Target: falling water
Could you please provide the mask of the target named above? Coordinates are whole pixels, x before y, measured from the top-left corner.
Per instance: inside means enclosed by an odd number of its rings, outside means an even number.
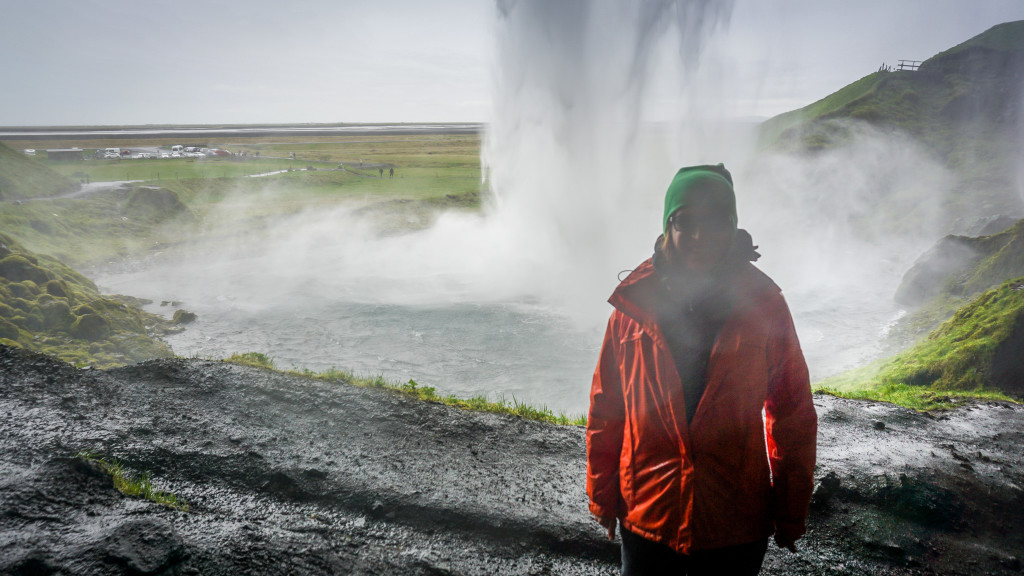
[[[317,370],[336,367],[434,386],[443,393],[513,398],[570,411],[583,411],[603,326],[610,309],[605,302],[619,273],[648,257],[659,230],[663,190],[678,166],[724,161],[736,175],[741,225],[751,229],[765,256],[761,263],[786,289],[814,376],[821,377],[877,354],[879,332],[896,312],[889,297],[910,249],[904,233],[870,225],[871,207],[912,204],[921,198],[920,185],[941,189],[938,173],[911,145],[866,132],[845,149],[813,159],[751,156],[751,133],[735,122],[723,123],[728,84],[721,74],[706,74],[716,43],[723,41],[733,4],[709,1],[593,2],[500,1],[494,111],[484,142],[485,179],[491,192],[481,215],[445,214],[429,230],[384,237],[349,207],[283,217],[263,237],[242,237],[179,257],[158,259],[142,271],[108,275],[98,281],[107,290],[160,300],[182,300],[201,320],[169,341],[178,354],[222,357],[245,350],[269,353],[279,364]],[[899,169],[903,162],[915,163],[914,175]]]

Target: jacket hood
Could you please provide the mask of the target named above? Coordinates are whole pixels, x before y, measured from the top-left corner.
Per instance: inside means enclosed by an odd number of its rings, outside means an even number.
[[[743,308],[754,305],[761,300],[781,293],[781,289],[766,275],[755,267],[751,262],[761,258],[747,230],[738,229],[733,245],[723,263],[723,267],[714,274],[713,281],[716,289],[724,291],[724,295],[730,299],[736,308]],[[608,300],[614,307],[641,323],[654,321],[659,300],[664,297],[665,257],[660,248],[663,236],[658,236],[653,256],[643,262],[621,281]]]

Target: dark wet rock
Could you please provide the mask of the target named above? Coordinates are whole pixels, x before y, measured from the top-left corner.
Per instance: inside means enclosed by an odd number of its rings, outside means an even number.
[[[46,357],[0,346],[0,541],[0,573],[111,574],[130,573],[183,574],[618,574],[618,551],[588,514],[585,490],[585,431],[490,414],[465,412],[376,390],[322,383],[285,374],[203,360],[163,359],[114,370],[79,370]],[[1001,404],[977,405],[934,418],[891,406],[818,396],[814,401],[820,416],[819,468],[808,535],[798,543],[800,555],[770,548],[764,575],[856,574],[1018,574],[1013,562],[1024,548],[1024,496],[1018,486],[1024,485],[1024,407]],[[118,493],[105,473],[73,456],[84,449],[121,460],[132,473],[150,472],[155,486],[185,498],[191,511],[182,512]],[[976,473],[966,475],[957,456],[969,459]],[[873,430],[872,422],[886,422],[886,434]]]
[[[1008,337],[999,344],[994,353],[989,366],[989,377],[995,388],[1002,390],[1018,398],[1024,397],[1024,347],[1024,315],[1019,315],[1011,327]],[[1024,283],[1012,287],[1018,291],[1024,290]]]
[[[873,428],[880,431],[885,429],[886,427],[885,423],[877,420],[872,422],[872,428]]]
[[[176,325],[180,325],[187,324],[194,322],[197,318],[197,314],[182,309],[180,309],[175,311],[172,318],[172,322]]]
[[[102,554],[112,563],[123,567],[127,574],[156,574],[180,562],[186,554],[183,543],[169,522],[160,518],[147,518],[136,520],[130,520],[114,528],[102,541]]]
[[[835,471],[829,471],[819,479],[815,486],[811,504],[813,508],[820,508],[827,505],[831,501],[833,497],[837,496],[842,485],[841,480]]]

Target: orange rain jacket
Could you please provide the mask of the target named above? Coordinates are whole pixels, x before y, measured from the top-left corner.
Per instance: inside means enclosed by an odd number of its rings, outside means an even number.
[[[611,316],[593,380],[587,434],[587,486],[591,512],[598,517],[618,517],[625,529],[682,553],[747,543],[770,536],[775,530],[794,539],[803,534],[813,485],[817,424],[806,366],[788,307],[775,283],[751,264],[745,262],[725,286],[735,304],[717,336],[708,360],[706,387],[691,423],[687,423],[682,383],[667,344],[654,316],[661,282],[648,259],[620,284],[608,301],[616,308]]]

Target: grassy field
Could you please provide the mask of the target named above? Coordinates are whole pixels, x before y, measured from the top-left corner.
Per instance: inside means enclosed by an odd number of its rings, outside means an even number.
[[[273,137],[273,141],[239,138],[207,143],[209,147],[247,153],[244,157],[198,159],[188,158],[148,159],[94,159],[90,151],[108,146],[131,147],[170,145],[169,139],[143,143],[132,140],[130,146],[108,140],[46,141],[43,148],[81,147],[88,158],[80,161],[50,161],[40,154],[30,160],[19,152],[33,144],[25,141],[7,142],[11,153],[0,157],[0,172],[44,172],[78,182],[137,182],[77,197],[17,202],[0,202],[0,227],[34,251],[51,254],[74,266],[84,267],[139,256],[152,249],[166,249],[198,235],[228,235],[260,228],[266,219],[310,209],[325,209],[344,204],[353,206],[374,219],[383,234],[429,225],[440,209],[478,210],[482,188],[479,135],[471,134],[375,135],[330,137]],[[139,211],[141,190],[154,186],[175,193],[185,211],[172,200],[173,212],[155,205]],[[17,192],[20,199],[55,195],[55,186],[38,186],[38,195],[32,186]]]

